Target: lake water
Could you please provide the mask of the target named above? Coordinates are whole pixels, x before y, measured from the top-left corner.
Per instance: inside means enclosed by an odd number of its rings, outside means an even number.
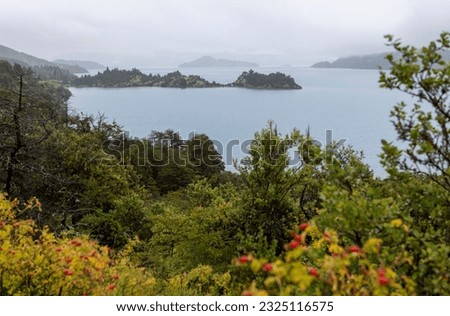
[[[331,129],[334,140],[347,139],[346,144],[351,144],[355,149],[364,151],[366,161],[380,177],[384,175],[378,156],[381,150],[381,139],[393,141],[397,138],[389,118],[389,113],[395,103],[408,98],[397,92],[380,89],[378,85],[378,70],[318,69],[290,67],[284,68],[260,68],[256,71],[263,73],[279,71],[291,75],[304,89],[283,91],[273,90],[254,90],[238,88],[229,88],[183,89],[150,87],[128,88],[71,88],[73,95],[70,101],[71,106],[78,111],[89,114],[103,113],[111,120],[115,120],[134,136],[145,137],[153,130],[165,130],[169,128],[179,132],[185,140],[193,132],[204,133],[223,144],[225,161],[231,171],[231,158],[240,159],[245,154],[237,144],[227,150],[227,145],[233,140],[238,140],[240,144],[252,138],[254,133],[266,126],[268,120],[274,120],[280,132],[287,133],[294,127],[303,132],[310,126],[312,136],[322,143],[326,144],[326,131]],[[206,68],[190,69],[180,69],[183,74],[198,74],[210,81],[225,83],[233,82],[245,69],[210,69]],[[177,69],[145,69],[144,72],[164,74]]]

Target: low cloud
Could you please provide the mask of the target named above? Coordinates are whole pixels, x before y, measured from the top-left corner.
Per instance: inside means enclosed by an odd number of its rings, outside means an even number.
[[[108,1],[26,0],[3,0],[0,15],[0,44],[48,59],[61,58],[94,59],[107,64],[146,66],[164,66],[175,65],[188,59],[206,54],[221,57],[245,59],[269,65],[291,64],[298,65],[307,65],[317,61],[352,54],[360,54],[385,51],[383,35],[389,33],[403,38],[408,41],[421,44],[433,39],[448,26],[448,13],[450,9],[450,2],[446,0],[430,0],[425,3],[418,0],[390,0],[368,1],[344,0],[284,0],[272,1],[248,0],[244,1],[228,0],[217,1],[203,0]]]

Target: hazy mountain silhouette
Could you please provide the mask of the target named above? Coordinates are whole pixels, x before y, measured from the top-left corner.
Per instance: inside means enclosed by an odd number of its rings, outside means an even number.
[[[194,60],[190,62],[184,63],[178,66],[181,68],[194,67],[259,67],[259,65],[255,63],[250,62],[233,60],[223,59],[217,59],[210,56],[204,56],[202,57]]]
[[[58,60],[54,60],[53,63],[65,65],[74,66],[78,66],[82,67],[86,69],[97,69],[106,68],[105,66],[99,63],[92,61],[86,61],[72,60],[56,59]]]
[[[351,56],[339,58],[335,61],[331,62],[325,61],[316,63],[311,66],[313,68],[337,68],[360,69],[389,69],[390,65],[386,58],[389,53],[378,53],[380,54],[375,54],[356,56]],[[450,60],[450,51],[440,52],[445,60]]]
[[[0,45],[0,60],[5,60],[11,63],[16,63],[26,67],[45,66],[55,66],[68,71],[72,73],[87,73],[88,71],[84,68],[78,65],[69,65],[50,62],[44,59],[40,58],[21,52],[15,50],[5,46]]]

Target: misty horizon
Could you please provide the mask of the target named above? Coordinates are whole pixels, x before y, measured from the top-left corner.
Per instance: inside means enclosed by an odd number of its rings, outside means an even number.
[[[26,0],[21,2],[5,0],[0,13],[0,26],[3,31],[0,44],[28,54],[49,60],[61,59],[80,60],[92,60],[111,67],[176,67],[180,64],[204,56],[254,62],[264,66],[308,66],[321,61],[332,61],[341,57],[388,52],[383,35],[390,34],[414,45],[422,45],[436,38],[448,25],[449,2],[444,0],[430,0],[425,8],[422,2],[415,0],[365,2],[350,0],[337,2],[326,0],[320,0],[315,2],[286,0],[270,3],[253,0],[242,2],[232,0],[216,2],[194,0],[187,3],[179,0],[159,1],[142,1],[136,0],[125,3],[117,1],[65,1],[46,0],[37,2]]]

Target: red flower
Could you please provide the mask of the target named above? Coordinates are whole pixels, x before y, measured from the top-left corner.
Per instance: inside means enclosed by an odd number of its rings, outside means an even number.
[[[358,253],[360,250],[358,246],[357,245],[353,245],[349,247],[349,252],[352,253]]]
[[[294,237],[294,240],[300,243],[301,243],[302,239],[302,236],[298,234],[297,233]]]
[[[60,252],[62,251],[62,248],[60,247],[58,247],[54,250],[59,253]]]
[[[270,272],[273,268],[273,265],[271,263],[267,263],[263,265],[262,270],[266,272]]]
[[[386,271],[386,269],[384,268],[379,268],[378,270],[377,268],[377,273],[379,277],[385,277]]]
[[[316,269],[311,267],[310,269],[309,267],[309,274],[315,277],[318,277],[318,273]]]
[[[307,223],[303,223],[299,225],[298,228],[298,229],[302,231],[306,229],[308,226],[308,224]]]
[[[67,257],[66,256],[65,261],[67,264],[71,263],[73,259],[69,257]]]
[[[293,242],[290,242],[288,246],[289,246],[290,249],[297,249],[295,248],[299,247],[299,242],[295,241],[291,241]]]
[[[119,275],[118,274],[114,274],[113,277],[114,280],[118,280],[119,279]]]
[[[82,245],[82,243],[79,239],[75,239],[71,241],[70,244],[76,246],[77,246],[77,247]]]
[[[247,290],[248,291],[244,291],[243,294],[245,296],[253,296],[252,292]]]
[[[73,275],[74,272],[72,270],[68,269],[64,269],[63,273],[65,276],[69,276]]]
[[[112,291],[113,290],[117,287],[116,286],[115,284],[110,284],[107,288],[107,289]]]
[[[88,259],[89,258],[85,255],[81,255],[80,257],[82,261],[83,259],[83,261]]]
[[[239,262],[243,264],[244,264],[250,261],[249,257],[245,255],[243,257],[242,255],[239,259]]]
[[[380,276],[378,280],[378,283],[381,285],[385,285],[389,283],[389,279],[388,279],[384,276]]]

